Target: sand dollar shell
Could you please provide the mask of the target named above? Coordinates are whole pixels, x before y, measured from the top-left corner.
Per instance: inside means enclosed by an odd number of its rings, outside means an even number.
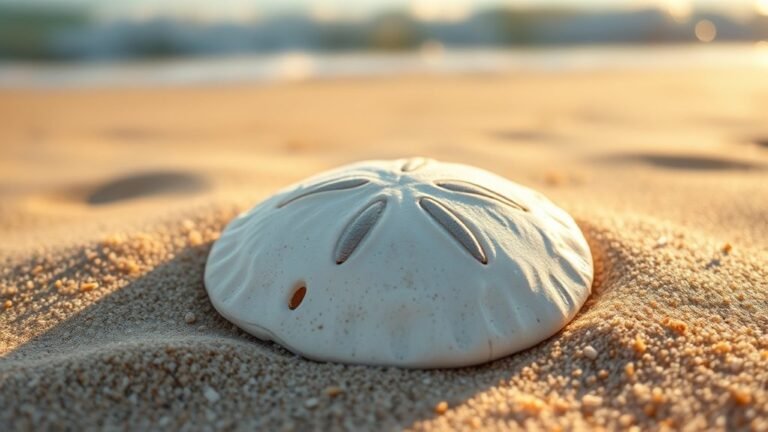
[[[593,271],[591,252],[580,230],[569,215],[536,192],[476,167],[417,158],[406,160],[361,162],[329,171],[275,194],[231,222],[211,249],[205,273],[206,289],[215,308],[229,320],[260,339],[273,340],[308,358],[338,362],[416,367],[458,367],[486,362],[529,347],[556,333],[573,318],[590,293]]]

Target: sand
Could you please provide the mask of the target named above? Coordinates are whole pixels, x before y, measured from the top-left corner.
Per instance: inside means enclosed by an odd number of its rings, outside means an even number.
[[[765,71],[722,67],[715,69],[526,73],[456,76],[418,76],[278,84],[165,88],[42,90],[0,90],[0,422],[4,429],[143,429],[149,427],[193,430],[424,429],[602,429],[768,430],[768,88]],[[260,342],[216,315],[201,282],[207,251],[229,219],[278,188],[318,171],[355,160],[413,155],[474,164],[539,190],[574,215],[592,247],[597,269],[592,295],[576,319],[556,336],[524,352],[479,367],[429,371],[318,363],[302,359],[273,344]]]

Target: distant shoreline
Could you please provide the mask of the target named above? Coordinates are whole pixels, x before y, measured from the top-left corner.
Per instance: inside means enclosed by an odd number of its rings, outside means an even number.
[[[0,88],[54,88],[158,86],[178,86],[208,84],[285,82],[348,77],[355,78],[409,74],[446,74],[569,71],[613,69],[712,67],[768,67],[768,41],[758,43],[729,43],[644,46],[630,45],[607,45],[511,49],[451,49],[436,45],[413,52],[381,54],[368,52],[338,53],[287,52],[278,54],[198,57],[167,60],[110,61],[67,63],[0,62]]]

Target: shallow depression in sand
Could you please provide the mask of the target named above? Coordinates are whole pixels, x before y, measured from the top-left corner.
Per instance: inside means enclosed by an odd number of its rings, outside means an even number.
[[[603,159],[609,162],[640,163],[660,168],[670,169],[691,170],[699,170],[703,171],[710,170],[755,170],[764,169],[764,166],[756,163],[722,157],[717,157],[698,155],[675,155],[651,153],[639,153],[637,154],[631,154],[611,156]]]
[[[88,195],[86,200],[88,204],[95,205],[109,204],[121,201],[157,195],[174,194],[189,194],[203,191],[209,188],[209,181],[204,177],[194,173],[175,171],[158,171],[125,175],[105,182],[98,186]]]

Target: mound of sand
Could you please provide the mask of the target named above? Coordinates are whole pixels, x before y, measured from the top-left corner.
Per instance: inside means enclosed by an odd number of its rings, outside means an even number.
[[[768,429],[768,174],[768,149],[754,145],[755,136],[768,136],[763,124],[768,86],[762,71],[709,71],[524,75],[477,78],[408,78],[263,87],[0,93],[0,140],[5,157],[0,158],[0,230],[3,265],[0,286],[0,422],[12,429],[186,427],[191,429],[296,430],[318,429],[569,428]],[[244,333],[214,313],[201,282],[208,249],[227,222],[237,213],[275,189],[314,172],[352,160],[415,154],[477,165],[542,191],[575,217],[593,248],[597,277],[588,304],[565,330],[530,350],[478,367],[431,372],[310,362]],[[158,182],[144,182],[148,173],[183,173]],[[142,139],[103,131],[138,130]]]

